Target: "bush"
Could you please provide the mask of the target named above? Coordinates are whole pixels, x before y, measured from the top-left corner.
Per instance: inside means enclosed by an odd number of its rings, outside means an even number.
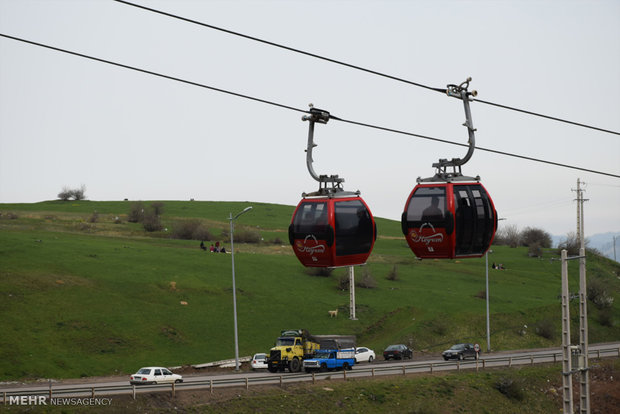
[[[598,320],[601,325],[607,327],[613,327],[613,313],[611,308],[606,308],[602,310],[601,309]]]
[[[164,207],[164,203],[162,202],[155,202],[151,204],[151,206],[155,215],[160,216],[163,214]]]
[[[543,253],[542,247],[540,243],[539,242],[535,242],[531,244],[530,244],[528,248],[528,256],[531,257],[542,257]]]
[[[592,278],[588,283],[587,290],[587,298],[599,309],[603,309],[610,308],[613,304],[614,300],[613,296],[609,295],[605,283],[600,279],[596,278]]]
[[[486,290],[483,290],[478,292],[473,296],[476,298],[482,299],[486,299]]]
[[[196,219],[192,219],[176,222],[173,226],[172,237],[174,238],[188,240],[213,240],[212,236],[206,227],[202,224],[200,220]]]
[[[260,232],[257,230],[244,228],[240,228],[242,229],[235,230],[234,237],[234,242],[245,243],[259,243],[261,240]],[[230,242],[230,237],[226,237],[228,242]],[[228,235],[226,232],[226,236]]]
[[[376,281],[368,269],[364,269],[361,280],[360,280],[356,282],[356,286],[363,288],[369,289],[373,289],[377,287],[377,283]]]
[[[577,237],[576,233],[571,232],[567,234],[566,239],[562,240],[558,246],[558,253],[561,253],[562,250],[567,250],[568,256],[575,256],[579,254],[580,246],[580,241]],[[589,240],[585,239],[584,246],[585,244],[586,249],[589,243]]]
[[[340,290],[349,290],[349,278],[348,274],[342,274],[339,278],[337,288]]]
[[[144,215],[144,207],[142,202],[138,201],[139,202],[133,202],[130,207],[130,211],[128,214],[127,222],[135,223],[142,222]]]
[[[546,339],[553,340],[555,337],[555,323],[549,319],[543,319],[545,320],[538,321],[535,325],[535,330],[536,334]]]
[[[91,216],[88,220],[88,222],[93,223],[94,223],[98,222],[99,216],[98,212],[95,210]]]
[[[498,245],[507,245],[514,248],[518,247],[520,242],[520,233],[516,225],[507,225],[497,230],[495,238],[493,244]]]
[[[542,229],[528,227],[520,233],[520,242],[522,246],[529,247],[533,245],[537,245],[541,248],[550,248],[552,244],[552,240],[551,235]]]
[[[392,281],[397,281],[398,279],[398,273],[396,265],[393,265],[393,267],[390,271],[386,276],[386,279]]]
[[[331,276],[332,273],[334,269],[333,268],[315,267],[308,267],[305,269],[305,273],[310,276],[327,277]],[[348,279],[347,281],[347,287],[348,285]]]
[[[524,399],[524,393],[520,381],[507,377],[501,377],[496,381],[495,386],[496,389],[510,399],[521,401]]]
[[[160,217],[152,211],[145,213],[142,220],[143,227],[146,231],[150,232],[161,231],[163,227],[161,224]]]

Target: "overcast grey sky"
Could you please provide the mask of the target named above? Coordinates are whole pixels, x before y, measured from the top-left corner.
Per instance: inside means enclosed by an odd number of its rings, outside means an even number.
[[[306,170],[305,151],[308,123],[302,122],[300,113],[56,52],[0,37],[0,203],[53,200],[64,186],[77,187],[84,183],[90,200],[242,200],[297,205],[302,193],[318,188]],[[620,1],[156,1],[134,0],[146,6],[438,88],[473,77],[470,89],[478,90],[478,98],[620,132]],[[9,35],[304,109],[311,103],[339,117],[463,143],[467,141],[462,102],[441,94],[226,34],[108,0],[0,0],[0,32]],[[465,175],[480,176],[505,224],[540,227],[559,236],[576,229],[575,187],[578,177],[586,182],[585,235],[620,230],[620,179],[477,151],[463,169]],[[433,176],[432,162],[465,155],[464,148],[332,121],[316,127],[315,171],[345,177],[345,190],[359,190],[375,216],[398,219],[417,177]],[[620,137],[473,102],[470,106],[479,146],[620,175]]]

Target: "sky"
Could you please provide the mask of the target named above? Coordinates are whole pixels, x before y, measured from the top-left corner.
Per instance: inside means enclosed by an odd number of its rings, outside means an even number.
[[[84,186],[89,200],[204,200],[261,202],[296,205],[304,193],[319,188],[306,169],[307,122],[301,120],[303,113],[79,57],[0,37],[0,203],[35,202],[54,199],[62,189]],[[477,90],[479,99],[620,132],[620,1],[262,1],[134,0],[140,5],[437,88],[473,79],[468,88]],[[446,95],[109,0],[0,0],[0,33],[305,110],[310,103],[341,118],[466,144],[463,103]],[[565,235],[576,230],[576,180],[585,181],[585,236],[620,230],[620,179],[477,150],[463,169],[465,175],[481,177],[505,225],[541,228],[554,235]],[[466,148],[331,120],[315,129],[314,169],[318,173],[345,177],[344,189],[360,192],[375,216],[398,220],[417,177],[432,177],[437,159],[465,156]],[[470,104],[477,146],[603,172],[620,176],[620,136],[474,102]]]

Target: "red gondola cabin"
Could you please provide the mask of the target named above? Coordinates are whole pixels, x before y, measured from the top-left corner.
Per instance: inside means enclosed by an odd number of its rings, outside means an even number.
[[[364,201],[358,196],[327,197],[305,198],[298,204],[289,227],[289,240],[297,257],[304,266],[311,267],[332,267],[351,266],[364,264],[372,251],[376,237],[376,227],[373,216]]]
[[[448,182],[438,183],[418,184],[411,193],[407,201],[401,220],[402,230],[409,246],[415,255],[420,258],[455,258],[480,257],[484,255],[492,243],[497,225],[497,215],[492,200],[484,187],[478,182]]]

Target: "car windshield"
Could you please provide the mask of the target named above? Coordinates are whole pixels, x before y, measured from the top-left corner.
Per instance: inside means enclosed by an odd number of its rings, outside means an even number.
[[[294,344],[295,338],[289,337],[281,337],[280,339],[279,337],[276,343],[276,346],[293,346]]]
[[[457,344],[455,345],[454,345],[449,349],[454,350],[463,350],[464,348],[464,344]]]
[[[330,357],[330,353],[317,353],[316,355],[315,353],[315,358],[318,359],[329,359]]]
[[[141,369],[136,373],[138,374],[145,375],[149,375],[151,371],[152,370],[148,369],[143,368]]]
[[[259,360],[265,359],[266,358],[266,354],[256,354],[254,359]]]

